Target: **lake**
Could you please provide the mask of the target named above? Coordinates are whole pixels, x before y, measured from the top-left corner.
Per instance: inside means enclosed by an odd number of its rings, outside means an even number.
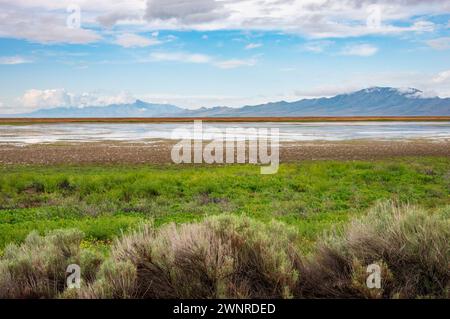
[[[435,140],[445,140],[450,139],[450,122],[331,122],[297,123],[288,122],[234,123],[210,123],[203,123],[203,128],[214,127],[223,131],[228,127],[239,128],[235,136],[241,136],[246,128],[279,128],[281,141],[335,141],[365,139],[374,140],[430,139]],[[72,124],[62,123],[60,124],[6,125],[0,125],[0,143],[26,144],[64,142],[85,142],[108,141],[143,142],[150,142],[155,139],[168,139],[173,138],[172,133],[175,129],[184,128],[192,131],[193,123],[128,123],[124,124],[110,123],[76,123]]]

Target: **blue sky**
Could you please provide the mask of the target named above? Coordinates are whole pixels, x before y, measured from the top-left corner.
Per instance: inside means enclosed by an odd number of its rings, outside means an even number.
[[[5,0],[0,0],[0,113],[17,113],[60,106],[77,107],[131,102],[138,98],[149,102],[166,103],[192,108],[222,105],[232,106],[333,95],[372,86],[414,87],[423,90],[425,96],[450,96],[450,1],[411,1],[243,0],[192,0],[134,0],[125,2],[120,0],[80,1],[19,0],[12,4]]]

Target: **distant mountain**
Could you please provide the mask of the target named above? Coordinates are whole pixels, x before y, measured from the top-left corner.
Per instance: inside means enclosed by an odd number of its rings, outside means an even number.
[[[374,87],[347,94],[343,94],[328,98],[306,99],[293,102],[287,102],[283,101],[237,108],[224,107],[202,108],[194,110],[189,110],[172,105],[147,103],[139,100],[131,104],[126,104],[103,106],[94,106],[79,108],[62,108],[44,109],[25,114],[8,115],[8,117],[109,117],[278,117],[301,116],[450,116],[450,98],[425,97],[422,91],[412,88],[403,90],[387,87]]]
[[[174,105],[162,104],[153,104],[144,102],[140,100],[136,100],[133,104],[116,104],[105,106],[90,106],[81,108],[69,107],[60,107],[49,109],[41,109],[30,113],[15,115],[10,115],[7,117],[22,117],[41,118],[46,117],[46,118],[77,117],[81,118],[86,117],[172,117],[179,113],[185,112],[185,110]]]
[[[201,109],[190,112],[192,116],[206,116],[217,117],[224,116],[247,117],[259,117],[266,116],[270,117],[283,116],[418,116],[423,115],[436,116],[450,116],[450,98],[438,98],[440,97],[428,98],[424,97],[423,92],[412,88],[403,90],[387,87],[374,87],[347,94],[343,94],[328,98],[306,99],[293,102],[286,102],[284,101],[251,106],[245,106],[237,109],[233,108],[219,107],[208,109]]]

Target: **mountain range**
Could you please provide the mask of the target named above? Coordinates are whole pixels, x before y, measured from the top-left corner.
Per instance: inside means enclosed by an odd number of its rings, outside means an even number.
[[[38,110],[30,113],[9,115],[0,117],[33,117],[37,118],[82,117],[285,117],[308,116],[450,116],[450,98],[426,97],[422,91],[413,88],[405,89],[399,89],[388,87],[374,87],[346,94],[342,94],[326,98],[304,99],[292,102],[281,101],[258,105],[244,106],[239,108],[223,107],[202,108],[191,110],[168,104],[153,104],[138,100],[130,104],[117,104],[105,106],[87,106],[82,108],[70,107],[59,107]]]

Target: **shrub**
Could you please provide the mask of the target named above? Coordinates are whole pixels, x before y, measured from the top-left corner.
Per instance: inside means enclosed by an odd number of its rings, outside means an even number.
[[[73,291],[66,290],[67,266],[71,264],[78,264],[81,269],[82,283],[90,283],[94,281],[103,261],[103,256],[98,252],[88,249],[80,250],[80,245],[84,235],[81,231],[68,229],[52,231],[44,237],[35,232],[30,233],[20,246],[14,244],[7,246],[0,261],[0,298],[51,298],[63,296],[76,296]]]
[[[130,261],[122,262],[117,262],[111,259],[109,259],[102,264],[97,280],[93,284],[85,287],[75,295],[68,295],[67,298],[77,298],[90,299],[94,298],[99,299],[109,298],[120,299],[129,299],[139,297],[136,295],[137,275],[137,269]],[[70,291],[72,294],[75,290]]]
[[[242,216],[224,215],[206,218],[202,222],[178,225],[170,224],[157,228],[147,225],[115,241],[107,260],[93,250],[79,249],[83,234],[77,230],[54,231],[44,237],[32,232],[21,246],[9,245],[0,261],[0,298],[254,298],[412,298],[449,297],[450,279],[450,205],[433,214],[409,205],[401,206],[388,202],[378,204],[365,216],[354,220],[340,231],[336,230],[319,240],[316,250],[308,257],[300,258],[295,247],[298,240],[297,233],[285,224],[276,222],[264,223]],[[71,263],[80,264],[82,272],[82,289],[65,290],[66,268]],[[378,264],[381,270],[381,289],[369,289],[366,284],[367,268],[371,264]]]
[[[75,190],[75,187],[70,181],[67,177],[63,177],[57,184],[57,188],[62,191],[65,192],[71,192]]]
[[[80,297],[97,298],[124,298],[128,297],[145,298],[283,298],[292,297],[292,290],[297,284],[298,276],[295,266],[297,259],[293,246],[296,236],[294,232],[282,224],[276,223],[264,224],[245,217],[229,216],[210,217],[197,224],[167,225],[157,230],[148,225],[130,235],[124,237],[113,246],[110,260],[103,265],[96,282],[81,291]]]
[[[103,255],[97,251],[89,249],[82,249],[79,256],[80,267],[82,272],[81,274],[86,283],[90,283],[95,281],[98,272],[101,266],[104,259]]]
[[[7,246],[4,252],[4,255],[0,261],[0,298],[51,298],[55,296],[60,292],[64,290],[66,278],[66,268],[70,264],[79,262],[80,245],[83,235],[80,231],[74,230],[52,231],[45,237],[39,236],[37,232],[33,232],[27,237],[22,245],[18,246],[14,244]]]
[[[430,214],[418,208],[410,206],[399,206],[388,202],[379,204],[364,217],[350,223],[342,234],[335,232],[319,243],[317,252],[312,258],[301,263],[300,270],[303,279],[300,283],[297,293],[299,297],[356,298],[365,298],[380,297],[389,298],[446,297],[448,293],[450,274],[449,266],[450,258],[449,242],[450,238],[450,221],[447,214]],[[381,267],[382,287],[375,293],[366,289],[365,280],[368,274],[361,275],[369,264],[376,263]]]

